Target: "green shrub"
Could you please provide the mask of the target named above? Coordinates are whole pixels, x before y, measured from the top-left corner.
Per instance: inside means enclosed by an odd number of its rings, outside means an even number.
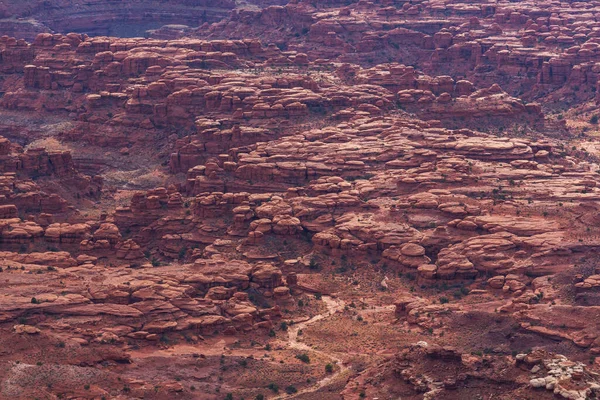
[[[309,268],[312,270],[319,270],[320,268],[320,266],[316,258],[314,257],[312,257],[309,264]]]
[[[286,393],[288,394],[292,394],[297,393],[298,390],[297,390],[295,386],[291,385],[285,388]]]
[[[303,354],[296,355],[296,358],[305,363],[310,363],[310,359],[308,355],[305,353],[301,353]]]

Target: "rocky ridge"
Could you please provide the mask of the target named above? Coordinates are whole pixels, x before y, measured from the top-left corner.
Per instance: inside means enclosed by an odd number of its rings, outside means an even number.
[[[50,8],[27,2],[18,7],[0,3],[0,106],[0,295],[1,397],[94,398],[257,398],[357,399],[361,398],[460,399],[481,395],[499,399],[594,398],[598,390],[600,271],[597,266],[600,179],[596,143],[596,18],[594,2],[475,2],[332,1],[197,4],[174,2],[172,15],[163,15],[160,2],[129,2],[122,14],[96,1],[78,5],[56,0]],[[167,25],[142,38],[109,30],[120,17],[144,27],[178,21],[190,27]],[[152,3],[146,14],[134,14],[134,8]],[[64,32],[67,24],[80,32]]]

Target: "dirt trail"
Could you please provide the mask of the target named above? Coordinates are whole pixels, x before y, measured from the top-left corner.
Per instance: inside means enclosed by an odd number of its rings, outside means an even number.
[[[297,393],[282,395],[274,398],[275,400],[282,399],[292,399],[304,394],[313,393],[329,384],[349,369],[343,365],[342,360],[333,354],[314,349],[303,343],[297,341],[298,331],[321,320],[329,317],[342,310],[345,304],[341,299],[334,299],[328,296],[323,296],[322,301],[327,305],[327,311],[317,315],[306,321],[292,325],[288,330],[288,344],[289,348],[309,352],[323,356],[328,358],[339,367],[338,371],[320,380],[313,385],[298,391]]]
[[[299,322],[288,327],[288,348],[304,351],[308,353],[317,354],[329,359],[331,363],[337,366],[337,371],[316,382],[316,383],[293,394],[282,394],[271,399],[292,399],[304,394],[313,393],[333,382],[343,374],[349,370],[335,354],[314,349],[304,343],[298,341],[298,334],[299,330],[303,329],[319,321],[327,318],[344,309],[345,304],[343,300],[331,298],[330,296],[323,296],[321,300],[325,303],[327,310],[303,322]],[[132,352],[132,358],[163,357],[170,357],[176,355],[184,355],[191,354],[198,351],[198,347],[193,345],[181,344],[166,349],[154,350],[150,351],[147,349]],[[219,340],[209,346],[203,346],[202,353],[206,355],[214,356],[226,353],[247,356],[252,354],[252,349],[246,352],[227,348],[227,343],[223,340]]]

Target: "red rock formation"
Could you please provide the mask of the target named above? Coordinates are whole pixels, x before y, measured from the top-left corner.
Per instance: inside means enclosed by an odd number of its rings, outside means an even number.
[[[599,179],[596,102],[598,85],[597,2],[550,3],[534,0],[518,2],[363,0],[212,2],[158,1],[80,3],[58,0],[26,2],[0,5],[0,70],[0,320],[0,398],[110,398],[227,398],[294,395],[354,398],[592,398],[598,392],[596,355],[600,353],[597,317],[600,280],[597,266]],[[152,28],[147,39],[138,33]]]

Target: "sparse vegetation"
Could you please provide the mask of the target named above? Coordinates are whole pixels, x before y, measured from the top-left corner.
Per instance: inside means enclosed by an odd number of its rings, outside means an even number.
[[[298,392],[297,388],[295,386],[291,385],[290,385],[285,388],[285,392],[288,394],[293,394]]]

